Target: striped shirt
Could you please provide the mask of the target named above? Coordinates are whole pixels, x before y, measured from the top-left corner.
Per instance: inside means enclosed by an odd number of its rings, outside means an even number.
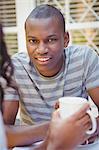
[[[21,117],[22,121],[27,124],[31,124],[50,120],[54,107],[55,102],[61,97],[64,96],[75,96],[87,98],[88,96],[87,90],[92,88],[99,87],[99,56],[90,48],[86,46],[70,46],[64,50],[65,58],[65,60],[64,65],[59,73],[55,76],[50,78],[41,76],[30,62],[28,55],[24,53],[19,53],[14,55],[12,59],[14,66],[15,71],[14,73],[14,77],[19,87],[19,95],[14,89],[8,88],[6,89],[5,96],[5,100],[9,100],[12,101],[16,100],[20,101]]]

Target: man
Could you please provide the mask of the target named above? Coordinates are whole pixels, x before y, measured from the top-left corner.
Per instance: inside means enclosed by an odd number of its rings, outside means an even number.
[[[48,123],[43,123],[39,125],[31,126],[27,127],[23,126],[4,126],[1,111],[3,114],[3,110],[2,108],[3,104],[4,94],[5,93],[4,88],[10,87],[14,89],[17,89],[16,85],[12,78],[13,72],[13,68],[9,55],[8,55],[5,43],[3,37],[2,27],[0,23],[0,150],[7,150],[7,146],[11,148],[17,146],[21,146],[30,145],[37,141],[43,139],[46,135],[46,137],[42,143],[34,148],[33,146],[33,150],[59,150],[61,145],[62,149],[69,150],[73,149],[76,146],[81,143],[89,137],[86,135],[86,131],[90,128],[90,120],[86,113],[87,109],[89,108],[87,105],[83,107],[80,111],[76,113],[67,120],[61,120],[58,112],[55,112],[52,118],[52,120],[50,126],[50,128]],[[57,132],[63,128],[64,134],[61,132],[61,134]],[[57,136],[61,135],[61,140],[59,141],[57,140]],[[77,131],[74,129],[76,129],[80,132],[75,132]],[[69,134],[72,133],[73,131],[73,134]],[[49,127],[49,131],[48,128],[48,126]],[[58,122],[58,126],[57,124]],[[48,129],[48,133],[47,132]],[[74,139],[75,137],[75,141]]]
[[[14,74],[14,78],[16,81],[20,91],[16,91],[9,88],[5,91],[4,114],[4,119],[5,123],[9,124],[13,124],[15,120],[15,117],[17,113],[19,103],[20,101],[21,117],[23,124],[32,124],[39,123],[50,120],[53,110],[55,104],[59,97],[66,96],[78,96],[88,98],[88,94],[90,96],[97,106],[99,106],[99,58],[97,54],[90,48],[86,46],[68,46],[69,40],[69,36],[68,32],[65,32],[65,21],[63,16],[60,11],[52,6],[46,5],[42,5],[34,9],[28,17],[25,23],[26,39],[26,43],[27,47],[28,55],[24,53],[19,53],[15,55],[12,59],[15,71]]]

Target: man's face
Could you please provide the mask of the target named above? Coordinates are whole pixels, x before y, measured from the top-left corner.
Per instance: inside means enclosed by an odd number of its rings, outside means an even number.
[[[53,76],[58,73],[62,66],[63,62],[64,46],[67,46],[68,37],[66,33],[64,33],[61,25],[57,19],[58,18],[53,17],[52,18],[38,19],[31,19],[27,20],[26,25],[26,43],[29,56],[35,67],[36,67],[40,74],[44,75],[45,76]]]

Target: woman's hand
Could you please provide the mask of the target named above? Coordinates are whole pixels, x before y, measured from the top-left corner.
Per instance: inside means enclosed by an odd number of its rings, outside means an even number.
[[[86,104],[77,112],[67,119],[62,119],[60,118],[59,109],[54,112],[52,118],[48,135],[48,143],[47,150],[56,150],[60,149],[65,150],[71,150],[75,148],[78,145],[82,143],[89,138],[89,135],[86,134],[86,131],[90,129],[90,123],[91,125],[90,117],[89,117],[86,112],[88,108],[89,110],[89,105]]]

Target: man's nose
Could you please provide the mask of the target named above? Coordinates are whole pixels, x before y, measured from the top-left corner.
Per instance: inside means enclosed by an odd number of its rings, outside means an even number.
[[[37,48],[37,52],[40,54],[44,54],[48,52],[48,49],[45,43],[43,42],[39,43],[39,44]]]

